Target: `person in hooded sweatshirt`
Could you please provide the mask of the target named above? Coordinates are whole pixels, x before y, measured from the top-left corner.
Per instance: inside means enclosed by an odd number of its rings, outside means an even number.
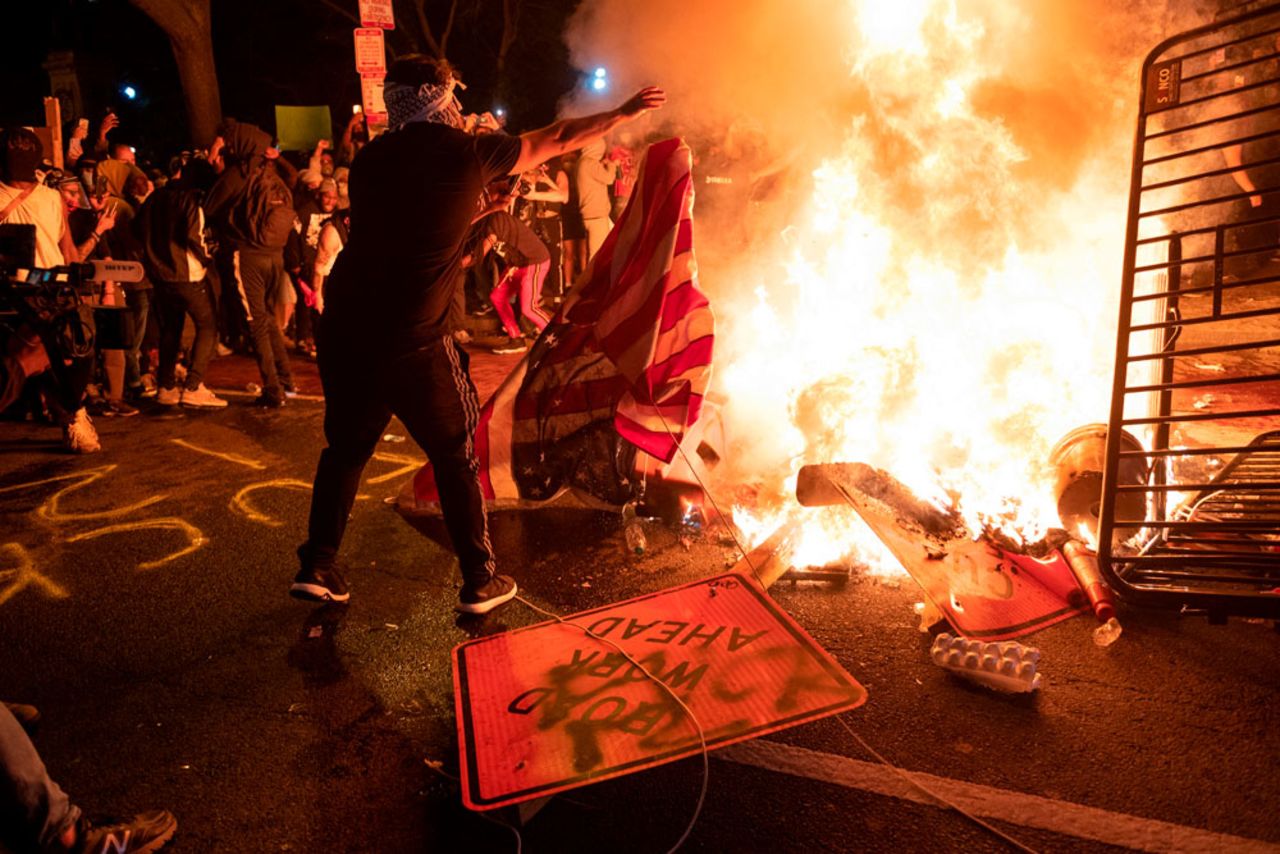
[[[193,159],[182,166],[178,175],[147,198],[135,220],[135,232],[143,250],[143,263],[153,283],[160,334],[157,401],[160,405],[207,409],[223,408],[228,403],[206,388],[202,380],[216,345],[217,333],[213,302],[207,278],[212,261],[204,239],[205,216],[201,203],[213,177],[212,168],[205,160]],[[179,388],[176,381],[176,363],[187,315],[192,318],[196,330],[184,386]]]
[[[274,304],[284,272],[284,250],[295,221],[292,194],[267,156],[272,144],[269,136],[254,125],[228,121],[220,133],[224,169],[206,199],[205,210],[219,241],[219,249],[250,330],[263,388],[255,404],[271,408],[281,408],[287,395],[294,392],[285,338],[274,316]]]

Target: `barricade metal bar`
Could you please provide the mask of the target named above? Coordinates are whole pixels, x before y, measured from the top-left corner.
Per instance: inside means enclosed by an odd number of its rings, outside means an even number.
[[[1175,261],[1168,260],[1154,263],[1136,268],[1134,273],[1141,273],[1168,269],[1175,264],[1192,265],[1216,260],[1216,255],[1212,254],[1179,259]],[[1262,248],[1249,248],[1225,252],[1223,256],[1228,259],[1235,258],[1242,258],[1259,254],[1269,250]]]
[[[1182,422],[1213,421],[1224,421],[1241,418],[1259,418],[1275,416],[1280,416],[1280,408],[1269,408],[1267,409],[1234,411],[1217,413],[1213,412],[1181,413],[1166,415],[1127,419],[1122,419],[1119,423],[1123,426],[1134,426],[1146,424],[1156,424]]]
[[[1214,316],[1191,318],[1181,318],[1171,321],[1166,321],[1132,326],[1129,331],[1133,333],[1158,329],[1179,328],[1217,322],[1248,319],[1280,315],[1280,307],[1275,308],[1259,309],[1228,314],[1218,314]],[[1215,292],[1215,303],[1221,303],[1221,290]]]
[[[1253,279],[1244,279],[1232,282],[1223,282],[1220,291],[1238,291],[1242,289],[1280,282],[1280,274]],[[1134,297],[1133,302],[1137,303],[1166,298],[1170,295],[1171,291],[1153,291],[1153,292]],[[1179,292],[1183,295],[1196,295],[1214,292],[1214,286],[1204,286],[1206,287],[1187,288]],[[1254,251],[1246,254],[1259,254]]]
[[[1097,534],[1100,569],[1122,598],[1144,604],[1280,618],[1280,390],[1280,255],[1277,251],[1280,185],[1280,3],[1274,2],[1168,39],[1149,52],[1142,69],[1128,205],[1112,393]],[[1223,389],[1223,411],[1209,411],[1206,389]],[[1139,483],[1132,480],[1135,461],[1146,474]],[[1133,451],[1129,431],[1144,448]],[[1124,459],[1127,479],[1118,477]]]
[[[1146,167],[1158,165],[1175,160],[1221,150],[1236,145],[1241,145],[1251,142],[1259,141],[1280,135],[1280,130],[1275,131],[1265,131],[1241,137],[1235,137],[1213,143],[1199,148],[1195,148],[1153,158],[1142,161],[1142,165]]]
[[[1179,350],[1174,356],[1179,358],[1204,355],[1228,353],[1254,349],[1265,349],[1273,347],[1280,347],[1280,339],[1270,339],[1261,341]],[[1158,353],[1147,353],[1128,356],[1127,361],[1134,362],[1155,359],[1166,358],[1169,354],[1157,352]],[[1124,335],[1128,335],[1129,330],[1124,330]]]
[[[1232,114],[1228,117],[1208,119],[1198,122],[1177,127],[1164,131],[1152,133],[1146,137],[1147,141],[1163,138],[1177,134],[1221,125],[1225,121],[1251,117],[1266,112],[1277,109],[1277,104],[1269,104]]]
[[[1166,180],[1152,184],[1145,185],[1142,191],[1151,191],[1183,185],[1188,183],[1213,177],[1228,175],[1238,171],[1236,167],[1228,166],[1222,168],[1209,171]],[[1257,167],[1280,163],[1280,156],[1266,160],[1252,161],[1251,165]]]
[[[1122,485],[1116,488],[1121,492],[1139,492],[1172,491],[1184,492],[1189,490],[1220,489],[1236,485],[1246,485],[1255,490],[1280,490],[1280,482],[1251,481],[1231,481],[1183,482],[1159,486],[1150,484],[1136,485]]]
[[[1228,386],[1267,382],[1280,381],[1280,373],[1251,376],[1216,378],[1180,381],[1145,385],[1141,386],[1125,386],[1125,393],[1129,394],[1163,390],[1176,390]],[[1136,454],[1139,452],[1130,452]]]

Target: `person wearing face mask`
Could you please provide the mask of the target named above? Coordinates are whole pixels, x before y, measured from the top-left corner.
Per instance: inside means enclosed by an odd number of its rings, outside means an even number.
[[[294,317],[297,349],[304,355],[315,357],[314,330],[316,297],[312,274],[323,228],[338,208],[339,196],[336,181],[326,178],[321,183],[314,197],[305,200],[299,204],[293,233],[286,244],[285,263],[293,283],[297,299]]]
[[[562,121],[516,138],[502,133],[466,134],[453,69],[447,62],[421,55],[397,59],[386,77],[385,98],[389,114],[388,131],[367,144],[354,159],[350,172],[351,234],[325,286],[318,355],[325,400],[325,447],[317,465],[307,538],[298,551],[301,566],[289,591],[293,596],[314,601],[347,601],[350,595],[336,559],[364,467],[393,415],[398,417],[432,462],[445,524],[459,561],[463,584],[455,610],[482,615],[514,598],[517,588],[513,578],[496,573],[474,440],[480,407],[466,354],[449,331],[449,316],[461,274],[466,240],[485,187],[501,177],[521,174],[568,150],[578,148],[665,102],[665,94],[655,87],[644,89],[614,111]]]

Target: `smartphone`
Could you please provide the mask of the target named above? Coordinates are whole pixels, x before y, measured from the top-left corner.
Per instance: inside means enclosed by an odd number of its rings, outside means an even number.
[[[78,120],[78,127],[82,130],[87,131],[89,127],[89,119],[83,117]]]
[[[359,103],[352,106],[352,111],[353,115],[359,115],[362,111],[362,107]]]

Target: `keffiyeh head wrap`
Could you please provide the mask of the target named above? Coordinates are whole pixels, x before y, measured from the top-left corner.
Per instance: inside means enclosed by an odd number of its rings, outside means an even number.
[[[395,130],[411,122],[429,122],[445,124],[454,127],[462,126],[461,107],[454,93],[455,87],[462,84],[455,78],[450,78],[447,83],[437,84],[426,83],[417,87],[396,83],[387,84],[384,93],[384,100],[388,110],[388,130]]]

